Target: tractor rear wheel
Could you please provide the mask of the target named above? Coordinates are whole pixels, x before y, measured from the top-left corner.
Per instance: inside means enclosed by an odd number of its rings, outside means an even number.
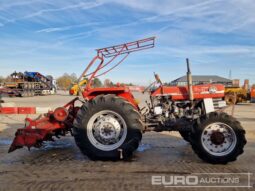
[[[180,134],[185,141],[190,142],[190,131],[179,131]]]
[[[114,95],[108,94],[110,95],[101,95],[96,97],[92,100],[85,103],[80,109],[77,114],[77,116],[73,123],[74,127],[74,137],[77,145],[80,149],[83,154],[87,155],[90,159],[95,160],[113,160],[126,159],[130,158],[135,150],[137,149],[142,137],[143,124],[142,124],[140,115],[134,107],[133,105],[121,98]]]
[[[237,120],[231,116],[227,114],[222,112],[222,113],[213,112],[199,119],[198,119],[194,126],[190,136],[190,142],[195,153],[203,160],[210,163],[217,164],[225,164],[232,161],[235,161],[239,155],[243,153],[243,149],[245,144],[246,144],[245,131]]]

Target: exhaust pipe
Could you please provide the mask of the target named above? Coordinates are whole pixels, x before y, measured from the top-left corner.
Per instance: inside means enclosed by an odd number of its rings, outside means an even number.
[[[194,98],[193,92],[192,85],[192,77],[190,69],[189,60],[190,59],[186,58],[187,68],[187,81],[188,89],[189,99],[192,103]]]

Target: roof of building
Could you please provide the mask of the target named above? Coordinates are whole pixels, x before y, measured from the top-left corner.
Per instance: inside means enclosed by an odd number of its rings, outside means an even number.
[[[207,82],[223,82],[228,83],[232,82],[232,80],[225,78],[215,75],[192,75],[192,81]],[[187,80],[187,76],[185,76],[187,75],[183,76],[172,81],[172,83],[177,82],[186,82]]]

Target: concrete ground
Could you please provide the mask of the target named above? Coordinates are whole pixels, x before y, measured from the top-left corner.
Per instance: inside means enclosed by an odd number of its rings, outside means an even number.
[[[24,148],[8,154],[8,148],[12,141],[16,129],[23,126],[25,115],[0,115],[0,190],[29,190],[33,191],[38,190],[176,190],[221,190],[224,188],[165,188],[161,185],[152,185],[151,182],[152,175],[163,175],[167,176],[182,175],[188,175],[192,173],[255,173],[255,166],[253,162],[255,155],[255,104],[242,104],[236,106],[234,116],[239,120],[246,131],[247,142],[244,153],[239,157],[237,161],[224,165],[216,165],[208,164],[200,160],[193,152],[190,144],[181,139],[180,135],[176,132],[166,132],[158,133],[152,132],[144,134],[142,142],[131,161],[125,162],[124,161],[114,162],[91,161],[79,151],[75,144],[73,137],[69,136],[63,137],[55,142],[50,142],[40,149],[31,149],[31,152]],[[29,98],[4,98],[5,101],[10,101],[14,102],[19,106],[49,106],[53,108],[63,105],[74,97],[62,94],[61,95],[45,96]],[[226,188],[226,190],[248,190],[248,188]],[[251,184],[254,190],[254,176],[251,174]],[[144,99],[140,94],[138,99]]]

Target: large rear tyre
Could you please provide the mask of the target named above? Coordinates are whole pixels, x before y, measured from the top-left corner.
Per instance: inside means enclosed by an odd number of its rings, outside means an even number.
[[[112,160],[127,159],[131,157],[133,153],[137,148],[142,137],[143,124],[142,124],[140,115],[134,107],[128,102],[121,98],[114,95],[100,95],[90,101],[85,103],[78,112],[73,124],[74,126],[74,137],[77,145],[80,149],[83,154],[87,155],[90,159],[95,160]]]
[[[180,134],[185,141],[190,142],[190,131],[179,131]]]
[[[206,116],[202,117],[198,119],[193,128],[190,138],[190,142],[195,153],[203,160],[210,163],[217,164],[225,164],[232,161],[235,161],[239,155],[243,153],[243,148],[246,143],[245,132],[239,122],[234,118],[225,113],[212,112]]]

